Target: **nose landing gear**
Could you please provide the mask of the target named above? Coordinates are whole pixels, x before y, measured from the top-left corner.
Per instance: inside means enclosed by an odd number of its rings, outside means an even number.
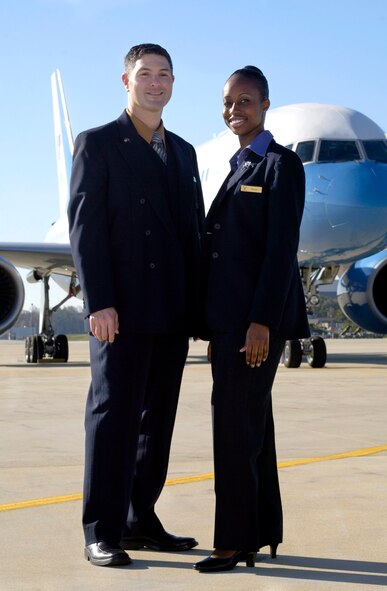
[[[286,368],[296,368],[300,366],[304,354],[308,363],[313,368],[321,368],[325,366],[327,358],[326,344],[323,338],[319,336],[313,336],[310,338],[301,340],[290,340],[286,341],[283,353],[282,361]]]

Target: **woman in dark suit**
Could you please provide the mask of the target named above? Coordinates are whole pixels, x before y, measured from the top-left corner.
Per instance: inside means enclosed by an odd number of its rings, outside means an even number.
[[[241,149],[230,159],[231,169],[208,213],[204,271],[206,324],[210,335],[209,352],[212,366],[213,382],[212,394],[216,504],[214,550],[209,557],[195,564],[194,568],[202,572],[210,572],[233,569],[240,560],[254,566],[256,551],[269,544],[274,559],[278,545],[282,540],[282,511],[277,469],[271,391],[285,341],[309,336],[304,297],[297,260],[300,225],[304,206],[305,188],[304,168],[297,155],[275,142],[271,133],[264,129],[265,114],[270,105],[267,80],[259,68],[247,66],[232,74],[226,83],[223,93],[223,116],[226,124],[239,139]]]

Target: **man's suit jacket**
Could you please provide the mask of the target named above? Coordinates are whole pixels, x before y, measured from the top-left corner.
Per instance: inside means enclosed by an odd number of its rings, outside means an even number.
[[[81,133],[76,139],[70,188],[70,201],[68,210],[71,247],[84,298],[85,316],[104,308],[115,307],[119,313],[120,332],[143,333],[185,332],[192,335],[197,280],[204,209],[195,151],[192,146],[173,133],[165,131],[167,150],[175,167],[176,177],[168,181],[164,166],[159,157],[137,133],[125,110],[118,119],[101,127]],[[168,182],[171,186],[172,197],[179,205],[174,220],[166,197]]]
[[[207,324],[211,331],[226,332],[246,330],[251,321],[269,326],[270,330],[286,339],[309,337],[304,295],[297,260],[299,233],[305,198],[305,179],[303,165],[296,154],[278,144],[273,139],[264,158],[251,151],[245,163],[234,173],[230,173],[223,184],[208,213],[206,224],[205,266],[207,279],[206,292],[206,312]]]

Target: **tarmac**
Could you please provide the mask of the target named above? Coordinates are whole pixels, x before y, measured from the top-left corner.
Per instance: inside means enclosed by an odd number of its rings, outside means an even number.
[[[327,591],[367,591],[387,584],[387,339],[327,340],[328,362],[324,369],[312,369],[304,361],[299,369],[279,368],[273,392],[279,469],[284,515],[284,543],[279,546],[277,560],[270,559],[267,547],[258,554],[255,569],[241,564],[228,573],[206,574],[195,572],[191,565],[212,551],[214,506],[210,400],[211,374],[205,357],[206,343],[192,343],[184,377],[171,454],[168,480],[157,505],[157,512],[167,530],[175,534],[196,536],[199,546],[185,553],[160,553],[143,550],[130,552],[133,564],[123,567],[108,568],[91,566],[83,557],[83,537],[81,525],[81,499],[83,467],[83,419],[85,399],[89,381],[88,347],[86,342],[70,342],[70,363],[27,365],[24,360],[24,342],[0,340],[0,591],[219,591]]]

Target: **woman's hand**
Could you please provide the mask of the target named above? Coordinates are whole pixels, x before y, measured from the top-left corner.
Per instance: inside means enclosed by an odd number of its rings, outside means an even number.
[[[266,361],[269,353],[269,338],[270,334],[269,327],[264,325],[252,322],[247,330],[245,344],[239,352],[246,352],[246,364],[253,368],[261,366],[261,363]]]

